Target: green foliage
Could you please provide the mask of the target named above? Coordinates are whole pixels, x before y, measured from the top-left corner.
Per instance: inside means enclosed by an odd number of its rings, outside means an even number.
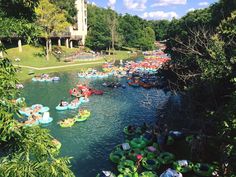
[[[20,123],[16,120],[17,112],[22,105],[16,104],[14,100],[19,97],[19,93],[15,86],[18,82],[15,76],[16,70],[8,59],[0,59],[0,98],[1,96],[0,105],[0,136],[1,150],[6,156],[0,158],[0,170],[1,176],[16,176],[14,177],[23,176],[74,176],[68,167],[69,162],[69,158],[57,158],[58,152],[52,142],[52,138],[50,135],[48,130],[41,129],[40,127],[25,127]]]
[[[70,24],[66,21],[65,14],[65,13],[58,8],[58,7],[51,3],[47,0],[40,0],[39,4],[36,9],[35,7],[35,11],[37,18],[37,24],[42,27],[41,35],[47,39],[51,37],[53,34],[54,33],[59,35],[64,32],[65,32],[66,28],[69,27]]]
[[[0,12],[2,12],[8,17],[10,17],[20,19],[26,19],[30,21],[33,21],[35,17],[34,13],[34,9],[37,5],[38,4],[38,0],[1,0]]]
[[[152,21],[153,28],[155,32],[156,36],[156,40],[161,41],[161,40],[165,40],[167,38],[166,34],[167,36],[167,30],[169,27],[170,22],[167,20],[162,20],[158,21]]]
[[[111,9],[104,9],[96,6],[88,5],[88,35],[86,41],[86,46],[95,50],[103,50],[111,47],[114,40],[114,46],[119,47],[123,45],[125,47],[133,47],[145,50],[153,49],[154,45],[155,37],[155,33],[152,28],[152,24],[149,22],[137,16],[132,16],[128,14],[123,16],[119,15]]]
[[[234,138],[236,130],[235,93],[236,84],[235,83],[236,55],[235,46],[236,42],[235,38],[236,34],[236,1],[230,1],[222,0],[208,8],[194,11],[189,13],[181,19],[172,20],[167,31],[168,40],[167,41],[167,52],[171,54],[172,58],[169,73],[169,83],[174,83],[172,88],[176,88],[186,92],[190,99],[188,104],[191,105],[188,116],[192,117],[196,122],[201,120],[201,126],[208,130],[209,121],[214,129],[210,129],[212,135],[208,135],[209,132],[202,127],[202,130],[214,145],[206,144],[210,150],[210,153],[217,152],[216,158],[220,165],[220,176],[230,176],[235,173],[236,165],[234,162],[236,155],[236,139]]]
[[[88,5],[88,34],[86,40],[86,46],[95,50],[102,50],[108,48],[110,44],[111,38],[110,31],[107,22],[107,18],[108,10],[100,8],[96,6]]]
[[[75,21],[74,17],[76,17],[77,9],[76,11],[75,4],[75,0],[51,0],[50,2],[54,3],[55,4],[61,9],[65,10],[66,12],[66,17],[68,22],[70,23],[74,23]]]

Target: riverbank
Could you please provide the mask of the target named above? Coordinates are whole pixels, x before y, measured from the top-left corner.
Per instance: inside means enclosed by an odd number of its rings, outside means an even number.
[[[117,51],[112,55],[107,55],[94,58],[89,58],[81,60],[76,60],[72,62],[67,62],[59,61],[52,55],[50,56],[50,60],[47,61],[44,56],[40,56],[39,54],[43,52],[41,48],[33,47],[28,45],[24,45],[26,46],[23,46],[23,52],[19,52],[17,48],[12,48],[7,50],[6,53],[7,52],[6,56],[10,58],[15,66],[19,68],[19,72],[17,74],[18,79],[21,81],[27,80],[33,76],[28,74],[31,73],[36,74],[49,73],[65,71],[80,70],[85,69],[90,67],[94,67],[102,65],[105,62],[109,62],[117,60],[121,60],[132,59],[133,57],[137,57],[139,55],[136,53],[131,53],[128,51]],[[79,49],[74,48],[72,49],[66,49],[64,50],[68,53],[72,53]]]

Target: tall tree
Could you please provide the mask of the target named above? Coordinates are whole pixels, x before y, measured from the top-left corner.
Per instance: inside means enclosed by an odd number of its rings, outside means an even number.
[[[118,34],[117,30],[118,26],[118,20],[117,15],[112,9],[108,9],[108,16],[107,20],[109,31],[110,29],[111,39],[111,46],[114,53],[115,47],[115,42],[116,42],[118,38]]]
[[[39,4],[37,8],[35,8],[35,12],[37,17],[37,23],[41,28],[41,36],[45,38],[46,42],[46,56],[47,60],[49,60],[49,56],[50,40],[53,35],[61,36],[59,35],[64,32],[65,32],[70,25],[67,21],[65,15],[66,14],[55,5],[49,2],[49,0],[40,0]]]

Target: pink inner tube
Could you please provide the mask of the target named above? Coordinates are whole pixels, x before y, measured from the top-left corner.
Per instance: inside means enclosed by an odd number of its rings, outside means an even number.
[[[104,92],[101,90],[92,90],[92,93],[96,95],[103,95]]]

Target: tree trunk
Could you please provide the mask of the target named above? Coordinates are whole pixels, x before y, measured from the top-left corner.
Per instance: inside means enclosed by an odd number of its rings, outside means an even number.
[[[20,38],[18,41],[18,46],[19,52],[22,52],[22,43]]]
[[[3,58],[3,51],[2,51],[0,47],[0,59],[1,58]],[[0,39],[0,46],[1,48],[2,43]]]
[[[115,32],[113,28],[112,31],[112,50],[114,55],[114,53],[115,47],[114,49],[115,41]]]
[[[108,50],[108,55],[110,55],[110,44]]]
[[[46,60],[49,60],[49,41],[50,40],[46,39]]]

